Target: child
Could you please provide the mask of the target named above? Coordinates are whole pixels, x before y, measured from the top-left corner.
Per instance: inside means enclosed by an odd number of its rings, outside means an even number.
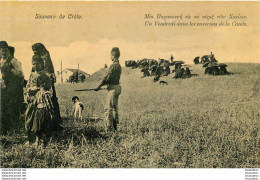
[[[105,118],[107,129],[108,131],[112,131],[117,130],[117,126],[119,123],[118,109],[118,105],[119,95],[121,94],[121,90],[122,88],[120,84],[120,78],[122,69],[120,63],[119,64],[120,51],[118,47],[114,47],[111,51],[110,55],[113,63],[110,67],[108,73],[104,78],[100,85],[96,88],[95,87],[95,91],[99,91],[100,90],[102,86],[107,85],[108,92],[107,97],[105,108],[105,112],[106,120]]]
[[[51,86],[51,82],[50,78],[43,69],[44,69],[44,64],[42,58],[38,55],[34,55],[32,59],[33,69],[34,67],[35,71],[31,73],[29,81],[26,90],[29,96],[27,109],[25,113],[25,128],[28,134],[28,140],[27,144],[33,141],[34,138],[36,138],[35,143],[36,146],[43,142],[46,143],[51,134],[53,126],[54,108],[51,99],[52,95]]]

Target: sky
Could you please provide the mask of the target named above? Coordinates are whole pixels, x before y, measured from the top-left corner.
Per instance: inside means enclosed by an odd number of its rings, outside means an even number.
[[[55,71],[60,71],[62,60],[63,68],[77,68],[79,63],[80,69],[91,74],[103,67],[106,64],[111,64],[110,53],[112,47],[119,47],[121,52],[120,62],[122,66],[126,60],[136,60],[144,58],[159,59],[157,58],[169,59],[172,54],[176,60],[182,60],[189,64],[197,56],[202,56],[211,52],[215,54],[216,59],[220,62],[245,62],[260,63],[259,55],[260,39],[260,2],[183,2],[179,1],[171,2],[167,1],[163,2],[118,2],[0,2],[0,30],[1,40],[5,40],[10,45],[15,47],[15,57],[22,62],[23,70],[27,80],[31,69],[31,60],[33,53],[30,47],[35,43],[40,42],[44,44],[50,53],[54,65]],[[230,14],[247,16],[247,19],[232,19],[228,22],[246,22],[248,26],[240,27],[236,26],[222,27],[171,27],[145,26],[145,14],[151,14],[155,17],[158,14],[175,16],[182,15],[183,17],[187,15],[193,16],[199,15],[201,19],[203,15],[214,16],[214,20],[198,19],[196,22],[220,22],[220,20],[215,18],[219,15],[224,15],[229,16]],[[35,19],[36,14],[43,15],[56,15],[56,19]],[[82,19],[68,19],[69,14],[82,16]],[[60,14],[65,15],[65,19],[59,19]],[[185,19],[185,22],[194,21]],[[150,19],[153,23],[156,19]]]

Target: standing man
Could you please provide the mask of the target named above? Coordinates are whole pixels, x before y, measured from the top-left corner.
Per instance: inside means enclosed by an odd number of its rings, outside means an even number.
[[[210,62],[217,62],[217,60],[216,60],[214,55],[211,51],[210,57],[209,55]]]
[[[106,126],[108,131],[115,130],[117,130],[117,124],[119,124],[118,109],[118,103],[119,95],[121,94],[121,90],[122,88],[120,84],[120,78],[122,69],[120,63],[119,64],[120,51],[118,47],[114,47],[111,51],[111,58],[112,62],[113,62],[108,71],[108,73],[105,77],[101,83],[95,90],[96,91],[100,90],[101,86],[107,85],[108,95],[107,93],[107,98],[105,106],[105,120]]]
[[[172,64],[173,62],[173,60],[174,58],[172,54],[170,58],[171,62]]]
[[[22,85],[24,81],[24,77],[22,69],[21,64],[13,55],[15,49],[9,46],[8,46],[7,42],[4,41],[0,41],[0,46],[1,68],[1,74],[3,85],[1,88],[1,132],[4,134],[9,130],[14,128],[17,127],[18,122],[21,108],[21,102],[20,102],[23,98],[19,96],[22,96],[21,90],[22,92]],[[12,53],[9,53],[11,49]]]
[[[44,64],[44,71],[50,76],[52,87],[53,94],[52,98],[52,102],[54,107],[54,113],[56,125],[56,127],[54,127],[54,130],[60,130],[61,128],[60,123],[61,125],[61,119],[59,106],[58,101],[58,99],[56,95],[56,92],[54,84],[56,81],[55,73],[53,64],[49,53],[45,46],[41,43],[35,43],[34,45],[33,43],[32,49],[35,55],[39,55],[43,60]],[[34,69],[31,70],[34,71]]]

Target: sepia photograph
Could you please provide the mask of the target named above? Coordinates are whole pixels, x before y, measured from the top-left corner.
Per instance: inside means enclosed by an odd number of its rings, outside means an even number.
[[[75,2],[65,1],[0,1],[0,8],[1,108],[1,149],[1,168],[53,168],[57,169],[66,168],[97,168],[122,169],[126,168],[185,169],[260,168],[259,154],[260,144],[260,20],[260,2],[256,1],[123,1],[79,1]]]

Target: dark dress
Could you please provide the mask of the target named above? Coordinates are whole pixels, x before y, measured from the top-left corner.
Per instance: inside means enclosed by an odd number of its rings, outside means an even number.
[[[32,72],[26,89],[28,93],[29,97],[28,98],[28,105],[27,109],[25,113],[25,128],[27,132],[38,133],[44,133],[49,134],[53,131],[54,117],[54,109],[52,101],[52,95],[51,82],[49,77],[44,71],[40,73],[34,72]]]
[[[62,130],[62,127],[60,126],[61,122],[61,118],[59,105],[58,100],[56,93],[56,90],[54,84],[56,81],[55,73],[54,72],[54,67],[49,53],[46,49],[46,52],[41,56],[44,61],[44,70],[49,74],[50,74],[51,81],[52,93],[52,101],[54,108],[54,113],[55,119],[54,130],[57,131]],[[77,78],[79,77],[77,76],[76,76]]]
[[[24,79],[23,80],[23,75],[20,62],[16,59],[12,57],[9,57],[6,61],[2,60],[1,63],[1,79],[3,80],[5,87],[1,87],[1,131],[4,135],[7,131],[17,128],[19,123],[19,117],[20,113],[21,105],[23,101],[23,92],[22,83]]]

